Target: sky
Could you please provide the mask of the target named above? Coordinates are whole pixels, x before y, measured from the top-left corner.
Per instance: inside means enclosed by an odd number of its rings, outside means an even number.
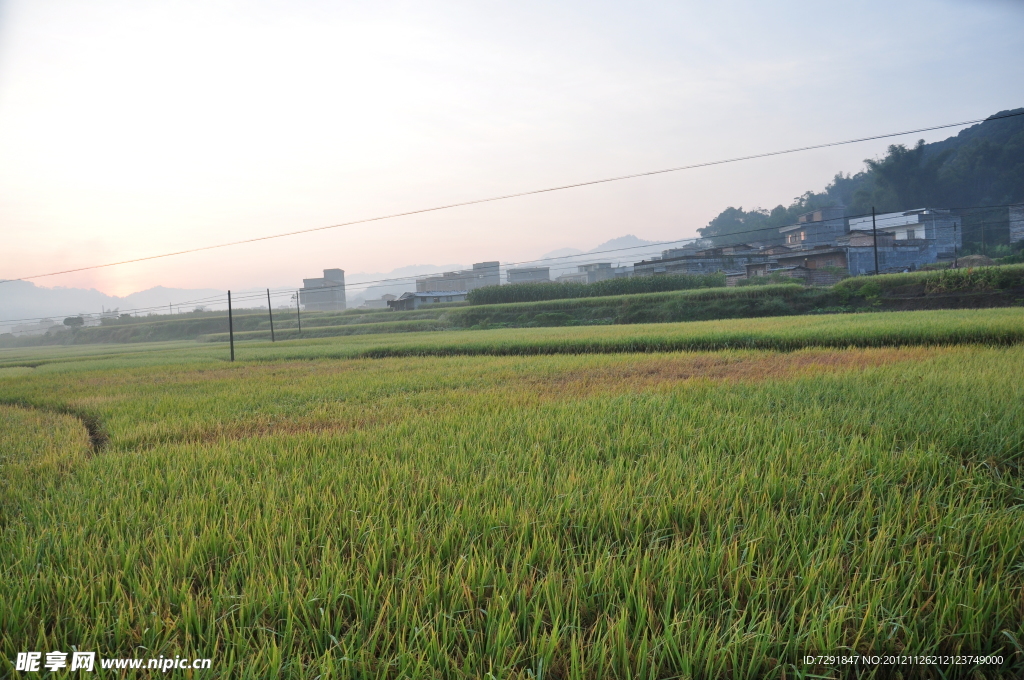
[[[0,278],[15,278],[605,177],[980,118],[1024,103],[1024,2],[990,0],[877,2],[533,2],[375,2],[68,0],[0,0]],[[772,207],[811,189],[821,190],[837,171],[856,172],[891,143],[941,140],[959,131],[949,130],[645,178],[371,223],[135,264],[32,279],[38,285],[94,288],[118,296],[156,286],[228,289],[293,286],[327,268],[382,273],[405,265],[527,260],[564,246],[585,249],[627,233],[654,241],[688,238],[727,206]]]

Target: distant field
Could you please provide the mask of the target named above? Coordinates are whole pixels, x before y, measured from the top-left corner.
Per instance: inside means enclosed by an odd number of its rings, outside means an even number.
[[[275,343],[263,341],[236,342],[236,355],[239,360],[279,360],[284,359],[491,354],[511,355],[713,350],[737,348],[788,350],[810,347],[855,347],[974,343],[1004,345],[1024,341],[1024,312],[1016,307],[975,310],[944,310],[913,312],[889,312],[672,323],[481,330],[379,334],[288,340]],[[0,349],[0,367],[44,364],[71,360],[108,358],[114,361],[139,354],[160,362],[162,357],[176,357],[181,360],[222,360],[228,358],[228,345],[180,341],[161,343],[33,347]]]
[[[18,651],[77,647],[107,656],[211,656],[214,677],[359,678],[691,678],[832,677],[830,669],[800,662],[813,652],[1002,653],[1006,662],[978,677],[1019,677],[1024,670],[1024,317],[1019,308],[802,317],[693,323],[417,333],[238,344],[238,362],[227,363],[226,346],[217,343],[0,349],[0,517],[0,677]]]
[[[476,289],[471,297],[487,304],[443,303],[412,311],[361,310],[303,313],[300,332],[297,310],[274,310],[274,336],[279,340],[440,331],[688,322],[707,320],[774,318],[801,315],[835,315],[857,312],[1006,308],[1024,308],[1024,265],[1001,266],[849,278],[830,288],[806,287],[794,282],[725,288],[723,276],[675,276],[609,280],[592,284],[520,284]],[[199,312],[186,314],[108,320],[104,325],[37,337],[0,336],[0,350],[40,345],[135,344],[188,340],[228,342],[228,318],[223,312]],[[235,341],[271,340],[270,316],[265,309],[235,310],[234,331]]]

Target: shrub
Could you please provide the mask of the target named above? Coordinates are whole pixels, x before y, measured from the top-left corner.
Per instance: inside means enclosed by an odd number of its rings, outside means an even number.
[[[849,278],[835,285],[833,290],[841,296],[850,296],[875,297],[896,292],[900,289],[909,286],[923,286],[925,293],[970,292],[980,292],[996,290],[1004,290],[1024,286],[1024,266],[1004,266],[1002,267],[987,267],[948,269],[899,274],[888,274],[876,276],[862,276]]]
[[[766,276],[755,276],[737,281],[737,286],[745,287],[746,286],[759,286],[775,284],[791,283],[795,283],[794,279],[783,275],[777,272],[774,272]]]
[[[725,275],[720,273],[702,275],[684,274],[644,277],[616,278],[590,284],[549,282],[543,283],[527,283],[484,287],[469,292],[468,299],[471,305],[478,305],[542,301],[549,300],[608,296],[720,287],[725,287]]]

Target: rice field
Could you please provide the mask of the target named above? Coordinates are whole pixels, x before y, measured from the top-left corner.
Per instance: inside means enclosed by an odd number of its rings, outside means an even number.
[[[234,365],[217,344],[170,343],[150,348],[27,348],[0,353],[0,671],[14,676],[16,652],[80,649],[111,657],[212,657],[213,669],[181,677],[304,678],[841,678],[852,670],[802,661],[812,653],[1001,654],[1001,666],[959,666],[942,676],[922,667],[905,677],[1019,677],[1024,668],[1024,386],[1024,314],[1014,308],[630,326],[365,336],[239,345]]]

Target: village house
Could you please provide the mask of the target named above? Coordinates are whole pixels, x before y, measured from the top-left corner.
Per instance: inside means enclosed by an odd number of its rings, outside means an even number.
[[[396,299],[387,301],[388,307],[396,311],[406,311],[415,310],[427,305],[449,302],[455,302],[467,300],[468,291],[461,291],[406,292]]]
[[[797,224],[780,228],[779,233],[784,237],[784,245],[792,248],[807,247],[814,247],[820,245],[834,245],[836,239],[844,235],[847,232],[843,206],[824,208],[799,215]]]
[[[962,250],[962,237],[961,218],[944,209],[923,208],[907,211],[874,215],[874,221],[870,215],[849,219],[849,232],[872,232],[873,228],[892,235],[895,241],[900,242],[906,241],[919,246],[926,245],[922,242],[930,242],[932,248],[922,248],[922,256],[927,257],[934,253],[934,258],[952,259],[956,251]],[[922,260],[918,264],[926,264],[930,261]]]

